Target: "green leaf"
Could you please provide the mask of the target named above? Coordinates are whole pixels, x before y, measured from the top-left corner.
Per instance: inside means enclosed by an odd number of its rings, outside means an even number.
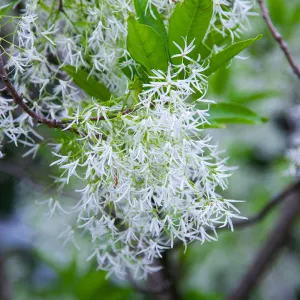
[[[147,25],[141,24],[131,15],[128,19],[128,29],[127,46],[128,50],[131,55],[136,61],[142,65],[149,71],[153,69],[159,70],[166,71],[168,67],[168,57],[163,40],[155,30],[151,27]]]
[[[57,261],[49,259],[45,254],[38,252],[36,256],[39,260],[52,269],[58,277],[58,280],[51,282],[43,287],[40,287],[36,290],[30,292],[39,297],[39,299],[48,299],[48,296],[52,296],[51,299],[55,299],[59,298],[54,296],[69,295],[69,298],[79,300],[89,300],[102,299],[105,294],[105,300],[120,300],[133,299],[133,290],[122,286],[117,286],[105,278],[106,272],[96,270],[94,264],[84,271],[79,268],[78,263],[78,259],[74,256],[71,262],[66,265],[60,265]]]
[[[15,1],[11,1],[11,3],[4,5],[0,6],[0,20],[11,10],[18,1],[19,0],[13,0]]]
[[[194,38],[195,38],[194,44],[195,48],[189,55],[192,59],[197,59],[200,47],[202,46],[202,42],[205,35],[207,31],[212,17],[213,9],[213,2],[210,0],[186,0],[182,3],[178,3],[170,19],[169,28],[169,38],[168,42],[169,46],[169,52],[171,57],[174,55],[179,53],[179,50],[174,43],[175,42],[182,48],[184,48],[184,42],[183,38],[187,38],[187,44],[191,43]],[[180,64],[182,59],[178,57],[172,59],[172,64]]]
[[[289,10],[289,6],[286,5],[286,1],[284,0],[275,0],[277,1],[272,0],[268,0],[267,6],[273,23],[274,23],[277,28],[278,24],[280,26],[286,25],[288,20]],[[291,7],[295,8],[296,4]],[[283,33],[282,33],[282,34],[286,35]]]
[[[219,30],[213,29],[211,30],[206,37],[205,40],[199,48],[199,53],[201,57],[201,59],[204,59],[208,57],[211,53],[214,46],[222,47],[226,44],[231,44],[231,39],[230,35],[223,36],[223,35],[220,31],[222,30],[223,26],[224,25],[215,25],[218,29]]]
[[[230,84],[231,76],[230,76],[232,68],[227,68],[223,67],[216,72],[210,77],[209,86],[210,90],[212,90],[215,94],[220,95],[224,95],[227,91],[228,90],[232,88],[232,84]]]
[[[204,126],[204,128],[221,128],[226,126],[224,125],[228,123],[235,124],[263,124],[268,120],[264,117],[260,116],[248,108],[239,104],[230,102],[222,102],[215,104],[211,104],[208,112],[210,116],[206,119],[211,123]],[[196,105],[196,109],[202,109],[207,107],[200,103]]]
[[[73,24],[77,27],[86,28],[91,25],[90,24],[88,21],[79,21],[77,22],[73,22]]]
[[[138,22],[141,24],[147,25],[153,28],[161,37],[165,43],[165,46],[167,50],[167,32],[163,21],[160,15],[155,6],[151,5],[151,12],[149,7],[147,7],[148,1],[149,0],[134,0],[134,2],[136,13],[138,18]]]
[[[217,54],[213,56],[209,59],[209,66],[204,72],[204,74],[208,76],[209,75],[213,73],[220,68],[226,66],[226,64],[243,50],[248,47],[253,43],[258,40],[263,36],[261,35],[260,35],[255,38],[249,39],[235,43],[225,49]]]
[[[268,98],[277,97],[279,97],[281,93],[280,92],[279,90],[267,90],[263,91],[251,91],[235,94],[230,95],[228,96],[230,100],[230,101],[235,102],[242,103],[246,103],[260,101],[264,100]]]
[[[76,67],[70,65],[66,65],[61,69],[63,70],[73,79],[74,83],[89,95],[97,99],[102,101],[106,101],[110,99],[111,95],[111,94],[107,88],[101,83],[91,76],[86,72],[82,70],[77,70],[76,72]]]
[[[223,298],[222,295],[214,293],[202,293],[198,291],[194,290],[191,290],[185,294],[183,299],[186,300],[220,300]]]
[[[78,280],[75,287],[76,299],[81,300],[88,300],[103,299],[103,295],[105,295],[105,299],[111,299],[116,300],[118,299],[123,300],[128,299],[132,299],[133,294],[131,289],[123,287],[119,287],[111,284],[105,277],[105,272],[95,271],[90,271],[88,274]]]

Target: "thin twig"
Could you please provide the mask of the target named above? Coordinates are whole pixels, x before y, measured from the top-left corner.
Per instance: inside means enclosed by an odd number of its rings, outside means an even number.
[[[45,124],[50,128],[56,128],[65,129],[73,120],[65,120],[49,119],[43,116],[36,113],[23,101],[24,97],[22,94],[19,94],[9,78],[4,66],[2,55],[0,51],[0,77],[4,83],[6,88],[12,97],[15,103],[25,112],[31,117],[39,123]],[[111,115],[106,117],[102,116],[92,117],[88,119],[91,121],[101,121],[107,119],[111,119],[115,118],[120,115],[126,115],[131,113],[135,111],[135,109],[126,109],[128,110],[121,111],[116,114]],[[78,134],[80,133],[74,128],[69,128],[68,130],[72,131]]]
[[[8,91],[12,97],[15,103],[25,112],[31,117],[36,120],[40,123],[42,123],[46,125],[50,128],[62,128],[66,126],[60,121],[54,119],[52,120],[44,117],[31,110],[23,100],[23,95],[18,93],[17,91],[10,80],[8,75],[4,67],[3,58],[2,59],[2,54],[0,52],[0,77],[4,83]]]
[[[234,229],[242,229],[256,224],[260,222],[270,213],[281,203],[285,201],[286,198],[297,190],[300,189],[300,180],[293,183],[273,198],[255,215],[245,220],[242,220],[233,222],[233,225]],[[182,246],[182,242],[177,240],[174,244],[174,248],[179,248],[177,247]],[[222,228],[218,228],[218,231],[222,230],[221,231],[230,229],[230,227],[220,227]],[[210,228],[205,229],[208,233],[213,232],[214,232],[214,230]]]
[[[295,62],[288,48],[288,46],[281,35],[277,30],[274,25],[271,19],[268,11],[266,5],[265,5],[263,0],[258,0],[258,3],[261,9],[263,18],[264,18],[271,33],[274,38],[277,42],[284,53],[292,69],[300,81],[300,69]]]
[[[246,220],[243,220],[234,222],[234,228],[243,228],[254,225],[255,224],[261,221],[278,205],[286,199],[289,195],[293,193],[297,190],[300,189],[300,180],[290,185],[285,189],[268,202],[261,210],[260,212]]]
[[[300,214],[300,187],[297,186],[292,193],[288,195],[280,217],[277,223],[276,223],[264,245],[259,251],[256,256],[245,275],[242,278],[236,289],[227,297],[227,300],[244,300],[248,299],[259,280],[278,255],[289,239],[291,231]]]

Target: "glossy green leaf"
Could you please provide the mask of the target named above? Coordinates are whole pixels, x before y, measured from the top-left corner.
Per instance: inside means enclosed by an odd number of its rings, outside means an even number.
[[[142,65],[149,71],[153,69],[166,71],[168,67],[168,57],[163,40],[157,32],[151,27],[147,25],[141,24],[131,15],[128,20],[128,29],[127,46],[128,50],[131,55],[136,61]]]
[[[109,91],[101,82],[97,81],[94,77],[90,76],[89,75],[88,73],[82,70],[77,70],[77,72],[75,67],[70,65],[65,65],[62,69],[73,79],[74,83],[89,95],[99,100],[103,101],[107,101],[111,98],[111,93]]]
[[[134,2],[136,13],[138,18],[138,22],[141,24],[147,25],[153,28],[161,37],[164,40],[166,49],[167,49],[167,32],[163,21],[160,14],[159,13],[154,5],[151,6],[151,12],[149,7],[147,7],[148,1],[149,0],[134,0]]]
[[[213,11],[213,4],[212,0],[185,0],[184,2],[178,3],[170,19],[169,28],[169,36],[168,40],[169,48],[169,52],[171,57],[174,55],[179,53],[179,50],[174,43],[175,42],[182,48],[184,49],[184,42],[183,38],[187,38],[187,43],[189,44],[195,38],[194,44],[195,48],[188,56],[194,59],[197,59],[200,47],[202,46],[202,42],[205,35],[208,29],[212,15]],[[177,57],[172,59],[173,64],[181,64],[181,58]]]
[[[219,103],[210,105],[209,114],[210,116],[206,119],[211,123],[204,126],[206,128],[220,128],[225,127],[225,124],[263,124],[268,120],[264,117],[260,116],[248,108],[239,104],[230,102],[223,102]],[[199,109],[204,109],[206,106],[200,103],[195,106]]]
[[[243,50],[250,46],[251,44],[260,39],[262,35],[260,35],[255,38],[249,39],[235,43],[225,49],[217,54],[213,56],[209,59],[209,66],[204,72],[204,74],[208,76],[209,75],[213,73],[222,67],[226,66],[226,64]]]

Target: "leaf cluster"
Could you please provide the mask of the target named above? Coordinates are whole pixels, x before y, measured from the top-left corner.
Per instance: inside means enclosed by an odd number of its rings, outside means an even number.
[[[232,43],[228,36],[224,36],[210,26],[213,15],[214,5],[212,0],[186,0],[182,2],[178,2],[169,20],[165,22],[165,16],[157,10],[155,6],[148,7],[148,0],[134,0],[136,15],[131,14],[127,20],[128,26],[127,47],[128,51],[139,67],[125,67],[121,69],[132,83],[130,87],[134,90],[135,100],[141,89],[141,84],[147,82],[153,70],[167,71],[169,64],[181,64],[181,57],[172,57],[179,52],[175,43],[184,49],[184,37],[189,45],[193,40],[195,47],[189,54],[190,58],[206,66],[203,74],[208,77],[228,65],[233,58],[256,41],[260,39],[261,35],[256,37]],[[210,107],[209,127],[223,128],[226,123],[259,124],[267,121],[241,104],[225,103],[216,103]],[[77,70],[70,65],[63,68],[77,85],[89,95],[99,100],[104,105],[113,105],[113,101],[108,101],[112,96],[105,86],[91,77],[84,70]],[[217,53],[213,50],[214,46],[223,47],[221,51]],[[186,59],[185,64],[190,63]],[[123,57],[120,62],[124,61]]]

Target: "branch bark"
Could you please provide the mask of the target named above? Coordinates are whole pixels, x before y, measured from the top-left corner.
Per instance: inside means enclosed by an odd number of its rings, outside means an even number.
[[[0,256],[0,299],[3,300],[11,300],[12,298],[10,286],[10,284],[7,279],[6,277],[5,270],[5,262],[3,256]]]
[[[263,0],[258,0],[258,3],[261,9],[263,18],[264,18],[269,29],[273,37],[277,42],[284,53],[292,69],[300,81],[300,69],[295,62],[288,48],[288,46],[281,35],[275,27],[271,19],[267,8]]]
[[[286,200],[288,196],[300,189],[300,180],[290,185],[276,196],[272,199],[264,206],[260,212],[246,220],[243,220],[234,222],[234,228],[237,229],[243,228],[254,225],[261,221],[275,208],[281,203],[285,200]]]
[[[63,0],[58,0],[59,6],[58,5],[58,9],[60,12],[64,12]]]
[[[299,216],[300,212],[300,188],[298,184],[290,195],[288,195],[283,208],[281,216],[270,233],[268,238],[264,245],[258,252],[256,256],[245,275],[243,277],[237,287],[227,298],[227,300],[244,300],[248,298],[262,276],[271,264],[277,257],[282,249],[286,244],[289,239],[292,228]]]
[[[170,267],[167,254],[169,253],[165,252],[163,258],[159,259],[155,263],[162,267],[161,270],[160,270],[149,275],[147,283],[148,288],[158,287],[161,291],[160,293],[156,294],[155,299],[156,300],[181,300],[182,298],[178,290],[178,287],[175,282],[172,270],[170,270]]]
[[[4,83],[4,84],[14,101],[22,110],[39,123],[44,124],[50,128],[54,128],[65,129],[72,121],[67,120],[67,121],[60,120],[54,119],[49,119],[43,116],[38,114],[31,109],[23,100],[24,98],[22,94],[19,94],[9,78],[9,77],[4,67],[4,64],[2,56],[3,55],[0,51],[0,77]],[[105,117],[103,116],[92,117],[88,120],[93,121],[99,121],[116,118],[119,115],[126,115],[131,113],[135,111],[135,109],[127,109],[116,114]],[[80,133],[74,128],[71,127],[67,129],[78,134]]]
[[[50,128],[64,128],[65,125],[59,120],[52,120],[38,114],[29,108],[25,102],[23,100],[23,95],[18,93],[17,91],[10,80],[8,75],[4,67],[4,61],[3,63],[2,53],[0,53],[0,77],[4,83],[6,88],[12,97],[15,103],[25,112],[31,117],[36,120],[38,121],[36,122],[42,123],[46,125]]]
[[[160,270],[149,274],[147,280],[146,285],[141,285],[136,282],[128,271],[128,279],[131,284],[135,290],[139,293],[152,295],[157,300],[181,300],[182,298],[179,292],[174,275],[178,275],[173,271],[175,270],[170,271],[170,267],[168,260],[168,254],[169,253],[165,252],[163,258],[157,259],[153,262],[153,266],[162,268]]]

